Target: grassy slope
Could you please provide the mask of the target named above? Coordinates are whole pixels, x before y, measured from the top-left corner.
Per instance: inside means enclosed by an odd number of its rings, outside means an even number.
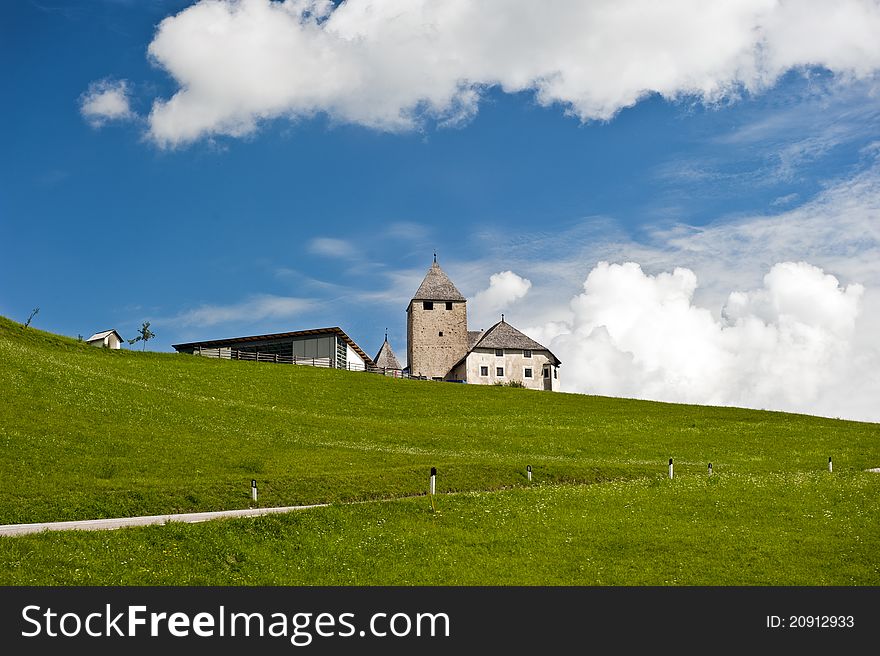
[[[533,464],[537,489],[443,497],[440,514],[427,513],[424,499],[336,507],[294,516],[86,535],[47,535],[0,540],[0,582],[276,583],[564,583],[825,582],[878,584],[878,478],[860,471],[880,464],[880,426],[780,413],[653,403],[502,388],[436,384],[301,367],[215,361],[187,356],[101,350],[0,319],[0,470],[0,523],[8,523],[248,507],[250,478],[260,481],[260,505],[377,499],[423,493],[429,466],[438,466],[440,491],[481,491],[526,486],[524,465]],[[676,457],[676,481],[663,481],[667,457]],[[704,473],[709,460],[717,472],[710,485]],[[833,454],[835,475],[820,474]],[[301,566],[293,570],[281,554],[294,555]],[[433,551],[423,547],[427,536],[439,540]],[[550,483],[597,483],[603,485],[559,486]]]

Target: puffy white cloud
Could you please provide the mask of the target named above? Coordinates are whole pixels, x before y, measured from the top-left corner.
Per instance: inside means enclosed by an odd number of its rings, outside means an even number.
[[[718,0],[670,0],[660,3],[650,0],[545,0],[349,0],[335,7],[328,0],[205,0],[161,21],[149,50],[149,57],[181,86],[171,98],[155,100],[150,116],[150,134],[159,145],[173,147],[210,135],[242,136],[255,130],[261,120],[282,117],[298,118],[324,111],[334,120],[394,131],[417,128],[426,118],[453,125],[474,115],[483,89],[496,86],[507,92],[532,91],[541,105],[559,104],[581,120],[607,119],[651,92],[675,99],[688,94],[709,102],[768,87],[787,69],[819,65],[850,79],[871,76],[880,66],[880,5],[870,0]]]
[[[522,277],[509,270],[490,275],[489,287],[477,293],[470,301],[469,305],[470,323],[474,326],[483,326],[487,327],[497,322],[500,318],[500,313],[527,294],[532,285],[531,281]]]
[[[849,393],[851,374],[858,362],[853,357],[855,331],[864,289],[859,283],[842,286],[836,278],[804,262],[782,262],[772,267],[758,290],[731,292],[719,318],[693,302],[698,277],[689,269],[677,268],[671,273],[646,275],[637,263],[613,264],[601,262],[589,273],[581,293],[570,302],[573,319],[545,328],[543,337],[563,362],[563,387],[569,391],[702,404],[743,406],[841,415],[839,400]],[[880,410],[863,404],[857,411],[859,418],[880,419]]]
[[[130,120],[135,116],[130,107],[127,83],[125,80],[114,81],[109,79],[92,82],[88,89],[80,98],[80,112],[92,127],[98,128],[110,121]]]

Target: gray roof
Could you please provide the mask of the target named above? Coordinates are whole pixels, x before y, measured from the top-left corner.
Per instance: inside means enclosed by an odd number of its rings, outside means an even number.
[[[520,349],[538,351],[546,351],[557,365],[561,363],[556,356],[545,347],[502,320],[494,325],[484,333],[482,338],[470,348],[469,352],[476,348],[501,349]]]
[[[382,346],[374,359],[375,365],[380,368],[401,370],[402,367],[386,338]]]
[[[481,329],[480,331],[468,331],[467,336],[467,350],[470,351],[482,337],[484,333]]]
[[[259,335],[185,343],[171,345],[176,351],[190,353],[197,348],[234,348],[238,345],[250,342],[258,342],[293,339],[330,334],[338,335],[345,342],[368,364],[374,364],[371,359],[339,326],[335,327],[314,329]]]
[[[444,301],[466,301],[465,297],[458,290],[446,274],[435,261],[434,262],[422,282],[412,299],[413,300]]]
[[[93,335],[84,341],[88,342],[97,341],[105,339],[108,335],[112,334],[116,334],[117,339],[120,341],[124,341],[120,334],[114,329],[111,329],[93,334]]]

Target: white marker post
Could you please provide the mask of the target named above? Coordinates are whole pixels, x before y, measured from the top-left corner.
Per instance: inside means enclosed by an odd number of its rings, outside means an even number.
[[[430,476],[430,494],[433,496],[436,492],[436,468],[432,466]]]
[[[530,483],[532,480],[532,469],[531,465],[527,465],[527,478]]]
[[[251,492],[252,490],[252,499],[253,501],[257,501],[257,483],[255,479],[252,479]]]
[[[709,464],[708,462],[708,475],[710,475],[710,477],[713,473],[713,469],[711,461]]]
[[[833,471],[832,459],[833,458],[829,456],[828,461],[828,471],[831,472]]]
[[[673,469],[673,459],[671,458],[669,459],[668,474],[670,479],[673,479],[674,474]]]

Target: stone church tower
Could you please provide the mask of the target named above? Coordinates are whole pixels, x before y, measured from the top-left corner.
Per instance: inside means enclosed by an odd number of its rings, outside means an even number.
[[[407,308],[407,353],[409,373],[414,376],[424,376],[434,379],[444,379],[453,367],[467,352],[468,340],[466,300],[436,262],[436,255],[433,263]]]

